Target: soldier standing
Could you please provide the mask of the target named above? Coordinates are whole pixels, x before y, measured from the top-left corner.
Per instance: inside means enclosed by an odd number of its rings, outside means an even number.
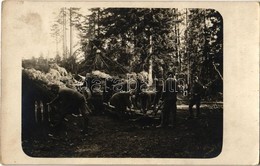
[[[201,99],[201,95],[203,91],[204,87],[205,88],[199,81],[197,76],[195,76],[193,82],[193,84],[190,90],[189,108],[189,112],[190,114],[189,119],[195,118],[194,117],[194,116],[192,108],[195,104],[196,106],[196,111],[197,109],[196,116],[199,117],[200,115],[200,109]]]
[[[148,88],[147,87],[146,83],[143,80],[143,79],[142,75],[138,74],[137,77],[136,84],[135,99],[135,104],[137,107],[139,102],[141,106],[141,111],[142,109],[143,113],[145,113],[146,104],[145,104],[147,100],[147,96],[143,93],[144,89]]]
[[[173,120],[173,126],[177,125],[176,124],[176,118],[177,104],[176,106],[177,98],[177,82],[175,78],[174,77],[174,73],[172,72],[168,72],[167,74],[168,78],[166,79],[164,87],[164,91],[162,95],[162,99],[164,103],[163,102],[163,107],[161,119],[161,123],[158,127],[157,125],[158,128],[163,127],[165,127],[169,125],[170,113],[174,114],[173,115],[172,118],[173,116],[172,122]]]
[[[162,95],[163,87],[163,69],[164,68],[160,67],[159,68],[158,78],[155,78],[155,81],[154,79],[156,88],[155,97],[153,103],[153,107],[155,113],[157,108],[157,104],[158,104],[160,99]]]

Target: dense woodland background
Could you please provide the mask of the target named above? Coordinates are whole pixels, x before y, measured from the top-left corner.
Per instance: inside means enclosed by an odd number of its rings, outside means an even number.
[[[152,77],[160,77],[160,70],[163,70],[164,74],[169,71],[175,71],[179,77],[184,77],[189,84],[194,75],[198,76],[200,80],[203,84],[210,84],[211,93],[223,92],[223,21],[221,15],[216,11],[212,9],[188,9],[166,8],[95,8],[89,9],[89,15],[83,15],[80,8],[61,8],[59,12],[55,14],[55,19],[51,28],[53,40],[56,46],[56,55],[54,59],[45,58],[43,54],[38,58],[23,60],[23,67],[26,68],[32,67],[43,72],[48,72],[49,68],[49,63],[55,62],[73,74],[79,74],[83,75],[94,70],[99,70],[112,75],[125,75],[126,73],[146,71],[149,72],[149,67],[152,67]],[[75,38],[79,39],[76,42]]]

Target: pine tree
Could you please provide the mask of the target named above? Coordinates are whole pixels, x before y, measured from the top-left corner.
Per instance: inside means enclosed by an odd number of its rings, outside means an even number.
[[[221,87],[215,90],[218,91],[222,91],[222,87],[223,79],[222,81],[223,55],[223,24],[221,16],[217,11],[209,9],[190,9],[187,13],[187,26],[185,34],[186,51],[185,60],[189,66],[189,73],[193,76],[198,76],[204,84],[209,84],[213,81],[217,82],[215,87]],[[218,64],[218,69],[216,68],[216,64]]]

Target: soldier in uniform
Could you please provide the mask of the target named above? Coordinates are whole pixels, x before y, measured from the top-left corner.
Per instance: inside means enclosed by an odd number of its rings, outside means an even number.
[[[160,67],[159,68],[158,78],[156,78],[154,79],[155,85],[156,90],[155,95],[153,102],[153,108],[154,112],[156,112],[157,106],[162,95],[163,87],[163,69],[164,68]]]
[[[144,89],[148,88],[147,87],[146,83],[143,81],[143,77],[139,74],[138,73],[136,83],[135,98],[135,106],[138,106],[138,102],[140,102],[142,112],[144,113],[145,111],[146,106],[147,96],[144,92],[143,94]]]
[[[83,124],[84,128],[82,132],[87,133],[88,124],[89,120],[88,119],[88,115],[91,111],[90,110],[86,104],[86,102],[85,98],[82,94],[75,90],[67,88],[61,88],[57,85],[53,85],[52,84],[51,89],[57,96],[49,103],[47,104],[50,105],[55,104],[58,108],[60,120],[59,123],[60,124],[67,114],[74,114],[79,115],[80,113],[83,117]]]
[[[190,114],[189,119],[195,118],[194,117],[194,116],[192,108],[195,104],[196,106],[196,111],[197,109],[196,116],[199,117],[200,115],[200,109],[201,99],[201,95],[203,91],[204,87],[205,88],[199,81],[197,76],[195,76],[193,80],[193,83],[190,89],[190,93],[189,106],[189,112]]]
[[[131,92],[118,92],[114,94],[111,98],[109,102],[111,105],[115,107],[115,109],[123,114],[126,112],[127,106],[130,110],[132,106],[132,105],[130,97],[131,97]]]
[[[170,113],[174,114],[173,115],[172,118],[173,116],[172,122],[173,120],[173,126],[177,125],[176,124],[176,118],[177,104],[176,106],[177,98],[177,81],[174,77],[174,73],[172,72],[168,72],[167,75],[168,77],[165,82],[164,89],[162,96],[163,103],[163,107],[161,119],[161,123],[158,127],[157,125],[158,128],[163,127],[167,127],[169,124],[170,117]]]

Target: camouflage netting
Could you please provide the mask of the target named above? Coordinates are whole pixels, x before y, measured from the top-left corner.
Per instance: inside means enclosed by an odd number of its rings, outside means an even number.
[[[48,72],[49,73],[45,73],[40,71],[33,68],[25,69],[23,69],[23,74],[24,74],[28,75],[29,79],[34,80],[42,81],[44,83],[48,85],[55,84],[59,85],[61,87],[66,87],[74,89],[76,89],[76,85],[80,83],[76,81],[71,74],[72,73],[68,73],[65,68],[61,67],[56,64],[52,64],[51,66],[50,64],[50,68]]]
[[[65,68],[60,67],[56,64],[52,64],[49,69],[47,73],[33,68],[23,68],[22,71],[22,125],[23,131],[22,136],[28,138],[36,132],[39,132],[40,135],[45,133],[45,129],[47,133],[49,123],[48,122],[48,114],[47,112],[48,108],[47,103],[51,101],[56,96],[50,89],[50,85],[56,84],[62,87],[66,87],[76,89],[76,85],[79,85],[79,82],[76,81],[71,74],[66,71]],[[43,104],[43,112],[41,113],[42,110],[37,110],[37,119],[35,111],[36,107],[35,106],[37,102],[38,105]]]

